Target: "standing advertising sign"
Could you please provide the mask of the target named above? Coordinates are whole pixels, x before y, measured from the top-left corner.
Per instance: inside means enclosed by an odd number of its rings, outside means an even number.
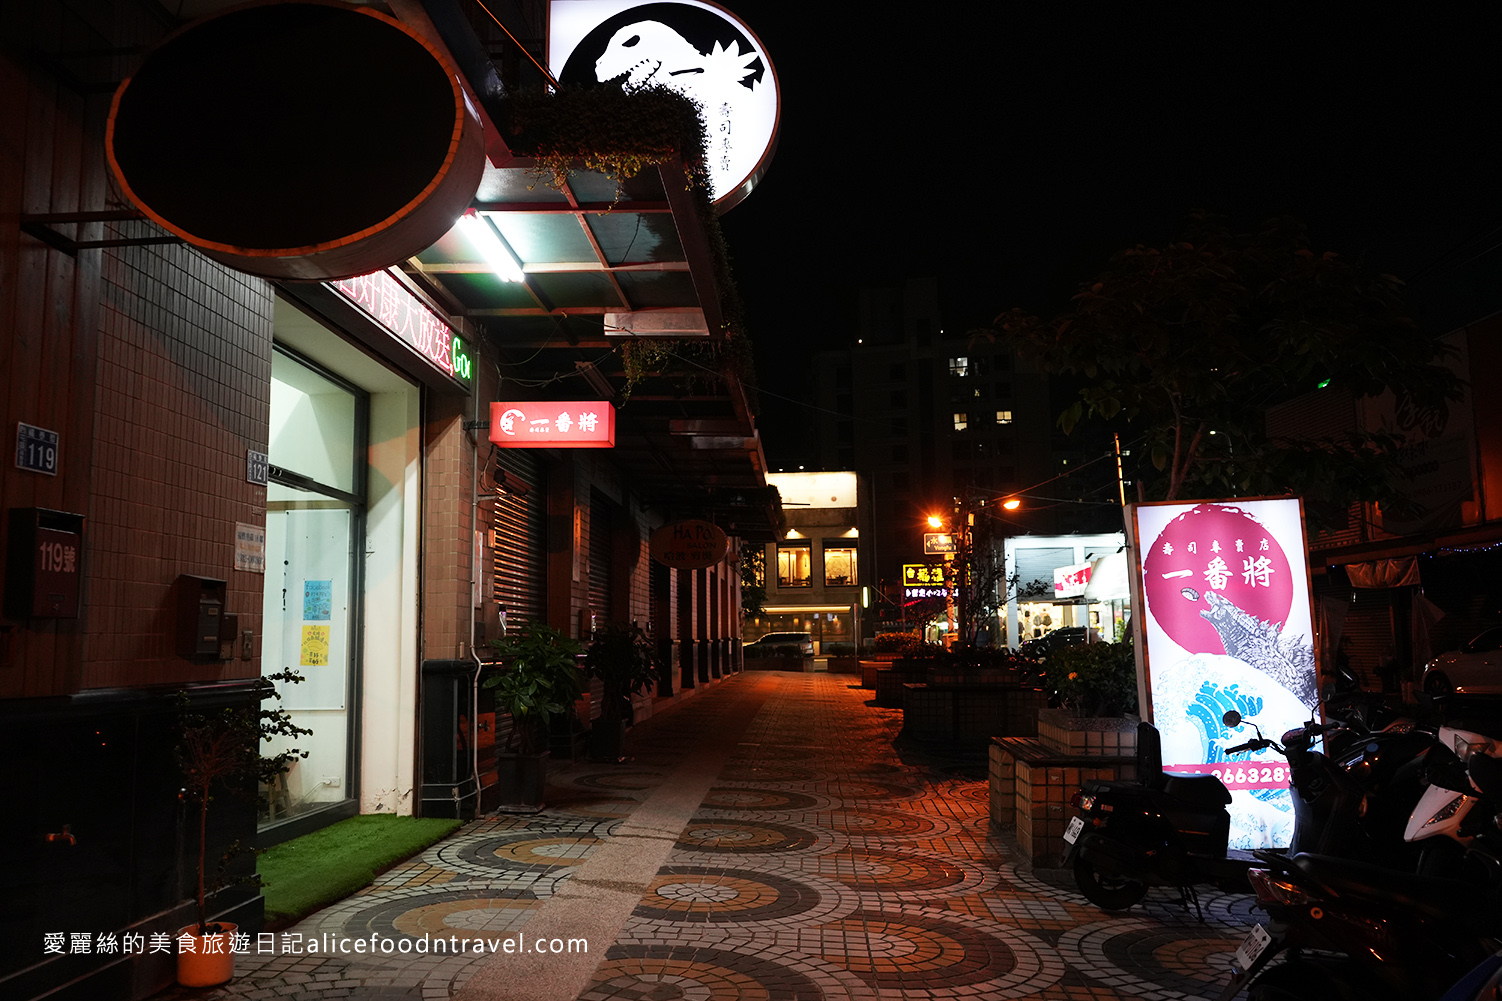
[[[1298,726],[1318,711],[1310,585],[1301,501],[1295,498],[1134,505],[1128,508],[1127,529],[1134,565],[1131,583],[1141,712],[1160,731],[1164,769],[1171,772],[1217,774],[1231,791],[1231,848],[1288,846],[1294,822],[1286,761],[1273,750],[1227,759],[1223,749],[1248,740],[1251,730],[1231,731],[1220,720],[1232,708],[1273,736]]]

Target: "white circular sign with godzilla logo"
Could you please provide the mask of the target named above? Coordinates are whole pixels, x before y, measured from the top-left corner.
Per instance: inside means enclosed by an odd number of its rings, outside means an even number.
[[[780,109],[780,95],[772,64],[756,35],[733,15],[715,4],[693,0],[642,3],[637,0],[554,0],[550,5],[547,64],[561,85],[586,87],[617,83],[628,90],[658,84],[678,89],[699,104],[706,130],[711,195],[721,213],[744,199],[764,175],[775,147]]]

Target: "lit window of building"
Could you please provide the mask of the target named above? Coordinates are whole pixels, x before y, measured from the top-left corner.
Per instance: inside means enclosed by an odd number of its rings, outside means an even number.
[[[966,357],[953,357],[948,360],[950,375],[958,377],[964,377],[969,375],[970,370],[969,359]]]
[[[999,425],[1011,424],[1013,419],[1011,410],[998,410],[996,413],[996,423]]]
[[[823,551],[825,581],[825,586],[852,586],[857,584],[857,550],[850,540],[826,540]]]
[[[811,546],[808,542],[800,544],[783,544],[778,546],[777,556],[778,572],[778,587],[811,587],[811,567],[812,561]]]
[[[955,431],[962,431],[967,429],[968,425],[968,413],[955,412],[953,415],[953,426]]]

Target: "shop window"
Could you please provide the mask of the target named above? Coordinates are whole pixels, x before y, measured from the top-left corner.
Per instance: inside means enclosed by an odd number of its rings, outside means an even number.
[[[780,544],[777,551],[778,583],[779,588],[812,587],[812,563],[811,544],[806,543]]]
[[[824,541],[824,582],[826,586],[853,586],[857,584],[857,550],[848,539],[832,539]]]
[[[970,371],[969,361],[967,357],[952,357],[948,359],[949,372],[951,376],[958,377],[965,377],[969,375]]]
[[[356,627],[360,619],[361,589],[351,553],[364,551],[364,464],[368,418],[368,397],[330,374],[279,349],[273,352],[270,390],[269,471],[266,493],[266,578],[263,590],[262,675],[276,674],[290,665],[306,679],[300,684],[277,683],[279,703],[295,724],[314,731],[297,742],[282,738],[262,750],[270,756],[298,744],[311,754],[296,759],[262,789],[262,822],[276,822],[346,800],[354,764],[348,754],[348,730],[355,715],[353,673],[358,669]]]
[[[963,412],[953,412],[953,427],[955,431],[965,431],[968,427],[968,414]]]

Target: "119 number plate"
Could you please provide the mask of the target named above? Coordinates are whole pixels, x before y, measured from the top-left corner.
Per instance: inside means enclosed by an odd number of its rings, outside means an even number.
[[[1065,842],[1072,845],[1078,838],[1084,827],[1084,823],[1081,817],[1077,816],[1072,818],[1063,836]]]

